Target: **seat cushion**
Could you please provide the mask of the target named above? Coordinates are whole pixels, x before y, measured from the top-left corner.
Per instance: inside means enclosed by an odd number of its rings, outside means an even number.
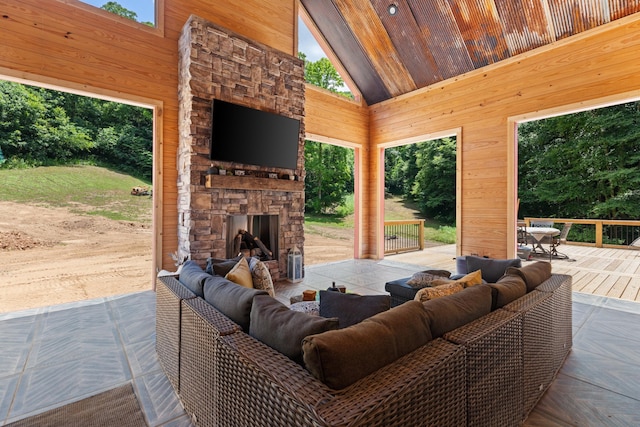
[[[283,304],[269,296],[259,295],[254,298],[251,310],[249,334],[262,342],[278,351],[298,363],[302,364],[302,339],[309,335],[318,334],[330,330],[338,329],[338,319],[314,316],[298,311],[291,310]]]
[[[329,291],[320,291],[320,297],[319,314],[323,317],[337,317],[339,320],[339,327],[344,328],[360,322],[367,318],[379,313],[390,309],[390,297],[387,295],[360,295]]]
[[[492,292],[490,287],[485,284],[479,285],[467,288],[457,293],[447,296],[430,300],[422,303],[428,317],[432,336],[435,338],[440,337],[448,332],[466,324],[491,312],[492,300]]]
[[[526,266],[518,268],[512,267],[507,270],[507,274],[512,274],[519,275],[524,281],[527,288],[527,292],[534,290],[539,285],[551,277],[552,267],[550,262],[542,261],[539,261],[527,264]]]
[[[266,291],[243,287],[220,276],[209,276],[204,285],[204,299],[219,311],[240,326],[245,332],[249,332],[251,309],[254,297],[258,295],[269,295]]]
[[[212,276],[208,274],[194,261],[189,260],[184,263],[179,275],[179,281],[196,295],[200,297],[204,297],[203,285],[207,278]]]
[[[472,272],[478,270],[482,270],[482,279],[489,283],[495,283],[503,276],[509,267],[521,267],[521,258],[509,259],[495,259],[473,256],[466,256],[467,271]]]
[[[302,346],[305,366],[313,376],[333,389],[342,389],[361,379],[427,343],[432,339],[427,316],[420,303],[415,301],[410,301],[392,309],[385,311],[347,328],[305,337]]]

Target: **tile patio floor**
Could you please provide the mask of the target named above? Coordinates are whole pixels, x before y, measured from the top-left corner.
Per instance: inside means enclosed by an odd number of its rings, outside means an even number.
[[[0,426],[19,419],[113,388],[131,380],[149,426],[191,426],[190,422],[159,365],[155,353],[155,294],[151,291],[5,314],[0,314]],[[527,420],[525,426],[640,426],[640,304],[633,302],[574,292],[574,347],[559,375]],[[386,281],[410,275],[422,267],[388,260],[380,261],[352,260],[306,267],[306,277],[303,283],[295,285],[283,283],[278,286],[278,298],[285,301],[302,288],[324,289],[335,280],[353,292],[382,293]]]

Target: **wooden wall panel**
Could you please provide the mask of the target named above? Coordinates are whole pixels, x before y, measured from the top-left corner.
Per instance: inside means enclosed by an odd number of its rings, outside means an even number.
[[[508,145],[511,135],[510,118],[541,116],[547,112],[574,111],[587,105],[597,105],[600,100],[610,100],[619,97],[621,103],[634,91],[640,97],[640,39],[640,15],[636,14],[562,41],[533,51],[502,63],[490,66],[371,107],[371,142],[374,146],[456,127],[462,127],[461,196],[463,200],[459,211],[462,240],[458,249],[463,255],[472,253],[497,257],[514,256],[515,244],[510,228],[514,226],[516,190],[517,184],[510,171],[515,159],[509,157],[516,151]]]
[[[367,146],[369,137],[368,130],[369,113],[367,107],[312,85],[307,84],[305,90],[305,127],[307,135],[315,135],[322,136],[325,141],[335,140],[358,146]]]
[[[162,204],[155,216],[162,219],[156,223],[158,267],[173,269],[169,253],[176,250],[178,220],[176,204],[176,153],[178,137],[178,66],[177,43],[182,27],[191,14],[195,14],[258,42],[291,54],[296,54],[297,4],[295,0],[247,0],[242,2],[195,0],[164,0],[164,27],[159,31],[133,25],[121,18],[70,0],[0,0],[0,77],[19,79],[84,93],[96,94],[156,106],[156,112],[161,118],[162,128],[156,131],[156,154],[161,161],[155,176],[164,183],[158,198]]]

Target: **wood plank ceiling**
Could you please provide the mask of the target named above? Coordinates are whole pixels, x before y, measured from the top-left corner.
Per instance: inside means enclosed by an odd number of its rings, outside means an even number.
[[[371,105],[514,56],[640,11],[640,0],[300,0],[307,13],[357,87],[367,104]],[[392,5],[397,11],[393,16],[388,12]]]

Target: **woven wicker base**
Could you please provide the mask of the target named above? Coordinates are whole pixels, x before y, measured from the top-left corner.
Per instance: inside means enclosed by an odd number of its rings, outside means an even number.
[[[102,427],[107,426],[130,427],[146,427],[147,425],[131,384],[127,384],[85,399],[30,417],[8,424],[7,427],[47,426],[52,427],[65,426]]]

